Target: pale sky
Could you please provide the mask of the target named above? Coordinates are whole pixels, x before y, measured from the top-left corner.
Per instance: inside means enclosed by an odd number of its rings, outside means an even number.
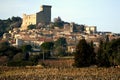
[[[75,22],[75,23],[88,25],[93,26],[91,25],[97,26],[97,30],[100,31],[109,31],[117,33],[120,33],[120,0],[0,0],[0,19],[6,19],[13,16],[18,16],[22,17],[23,12],[24,13],[29,14],[33,14],[37,12],[39,12],[41,4],[42,5],[51,5],[52,7],[52,20],[53,22],[53,18],[60,16],[63,21],[71,22]]]

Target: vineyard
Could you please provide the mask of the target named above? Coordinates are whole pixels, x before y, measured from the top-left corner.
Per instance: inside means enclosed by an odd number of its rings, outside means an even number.
[[[30,67],[32,66],[22,67],[0,67],[0,80],[120,80],[120,68],[112,68],[114,67],[106,68],[89,67],[83,68],[74,68],[71,66],[73,62],[73,60],[71,59],[60,59],[58,60],[45,60],[44,63],[45,67],[40,66],[36,66]]]

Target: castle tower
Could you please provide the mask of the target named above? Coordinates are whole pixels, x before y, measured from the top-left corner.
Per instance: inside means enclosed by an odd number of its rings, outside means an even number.
[[[33,25],[37,25],[38,23],[42,23],[49,24],[51,21],[51,6],[46,5],[42,5],[40,8],[40,12],[34,14],[26,15],[28,14],[23,14],[23,18],[22,27],[21,26],[22,30],[26,30],[28,26],[32,24]]]
[[[47,5],[42,5],[40,8],[40,12],[36,13],[36,18],[37,16],[36,23],[36,24],[41,23],[49,24],[51,21],[51,6]]]
[[[70,32],[74,32],[74,27],[75,27],[73,22],[71,23],[70,24]]]

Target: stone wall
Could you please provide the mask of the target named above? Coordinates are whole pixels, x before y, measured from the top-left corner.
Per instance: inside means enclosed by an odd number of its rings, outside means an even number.
[[[30,15],[23,14],[23,18],[22,27],[23,30],[27,29],[27,26],[31,24],[34,24],[32,25],[36,24],[36,14],[32,14]]]
[[[33,14],[29,15],[25,14],[23,14],[23,20],[21,29],[24,30],[26,30],[29,24],[30,26],[30,24],[37,25],[38,23],[42,23],[49,24],[51,21],[51,6],[45,5],[44,5],[40,7],[40,12]]]

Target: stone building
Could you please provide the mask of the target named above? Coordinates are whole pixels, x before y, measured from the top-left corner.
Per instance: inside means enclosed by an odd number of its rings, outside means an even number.
[[[94,34],[98,31],[97,30],[96,26],[85,26],[85,29],[86,33],[90,34]]]
[[[49,24],[51,21],[51,6],[46,5],[42,5],[40,8],[40,12],[38,12],[34,14],[26,15],[28,14],[23,14],[23,18],[22,27],[21,26],[22,30],[26,30],[28,25],[32,25],[30,24],[37,25],[38,23],[42,23]]]
[[[70,33],[79,32],[83,32],[84,30],[84,25],[78,25],[72,22],[73,23],[68,24],[64,24],[64,32],[72,32]]]

